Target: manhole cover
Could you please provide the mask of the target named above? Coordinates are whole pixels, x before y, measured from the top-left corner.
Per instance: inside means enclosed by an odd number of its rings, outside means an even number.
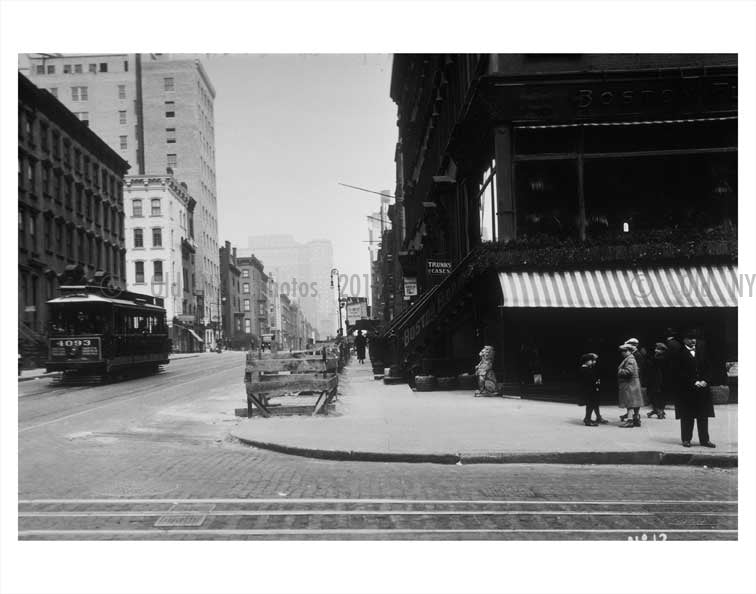
[[[203,524],[207,516],[203,514],[197,514],[192,513],[188,514],[174,514],[161,516],[154,524],[155,527],[198,527]]]
[[[212,504],[174,504],[166,514],[158,518],[153,527],[198,527],[202,525],[206,519],[209,512],[213,510],[215,506]]]

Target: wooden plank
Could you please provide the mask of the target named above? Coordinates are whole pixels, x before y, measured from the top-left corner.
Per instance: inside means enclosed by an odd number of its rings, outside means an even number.
[[[263,402],[263,398],[257,396],[253,393],[248,391],[247,396],[247,405],[248,415],[250,418],[253,414],[253,405],[265,417],[270,417],[270,411],[267,406]]]

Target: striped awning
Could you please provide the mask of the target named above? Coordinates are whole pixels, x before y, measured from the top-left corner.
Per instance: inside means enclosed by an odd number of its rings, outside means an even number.
[[[740,279],[735,266],[698,266],[694,267],[673,267],[608,270],[543,272],[505,272],[499,273],[503,296],[503,307],[523,308],[528,307],[585,308],[652,308],[737,307]]]

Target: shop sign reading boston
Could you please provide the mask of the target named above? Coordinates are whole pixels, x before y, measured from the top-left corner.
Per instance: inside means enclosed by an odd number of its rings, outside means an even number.
[[[457,295],[464,284],[465,280],[461,275],[457,275],[457,278],[452,278],[445,282],[446,286],[440,286],[420,315],[415,317],[409,325],[403,330],[402,339],[405,348],[411,343],[421,336],[423,332],[432,322],[436,321],[438,317],[444,309]]]
[[[450,274],[452,266],[450,260],[428,259],[427,262],[427,271],[429,275],[446,276]]]
[[[588,80],[582,82],[558,81],[548,84],[494,83],[495,102],[502,113],[510,112],[509,118],[519,120],[551,120],[570,121],[599,117],[639,116],[644,117],[654,116],[667,117],[682,115],[737,113],[737,74],[728,74],[684,76],[679,74],[655,78],[637,78],[609,79],[600,81]]]

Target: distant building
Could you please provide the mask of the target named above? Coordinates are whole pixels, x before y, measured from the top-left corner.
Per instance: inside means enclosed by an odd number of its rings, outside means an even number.
[[[243,319],[244,315],[241,309],[241,270],[238,266],[236,247],[232,247],[229,241],[226,241],[224,246],[220,248],[220,256],[219,254],[221,282],[221,304],[223,339],[230,342],[243,334]]]
[[[337,314],[335,292],[330,287],[330,272],[333,267],[333,244],[327,240],[314,240],[303,244],[295,241],[291,235],[269,235],[267,236],[253,236],[248,239],[248,248],[265,263],[266,269],[271,273],[278,284],[280,292],[286,293],[291,300],[299,303],[308,320],[311,320],[319,334],[323,336],[335,334]]]
[[[192,236],[193,216],[195,202],[188,192],[186,185],[169,175],[153,176],[126,176],[124,198],[126,210],[126,267],[127,289],[139,293],[145,293],[164,299],[168,324],[171,328],[178,322],[183,328],[171,329],[175,350],[200,350],[199,340],[193,335],[198,329],[194,325],[197,307],[191,284],[195,274],[193,263],[194,241]],[[207,344],[212,343],[212,331],[208,329],[207,334],[202,340]],[[184,327],[193,329],[189,336],[181,336]]]
[[[18,79],[18,245],[19,286],[18,315],[20,340],[37,344],[46,333],[46,301],[56,296],[59,276],[69,266],[79,266],[89,279],[97,270],[108,272],[113,285],[124,288],[126,284],[124,230],[123,179],[130,165],[50,93],[37,87],[19,72]]]
[[[240,297],[241,301],[240,316],[241,332],[246,335],[254,346],[260,346],[263,335],[269,333],[271,327],[269,305],[270,280],[264,269],[263,263],[253,255],[246,257],[237,257],[237,264],[240,270]]]
[[[209,326],[212,318],[211,304],[218,303],[220,281],[214,134],[214,88],[200,61],[167,54],[125,54],[29,54],[29,76],[36,85],[47,89],[94,131],[119,155],[133,165],[131,174],[173,174],[187,184],[189,193],[196,201],[195,229],[197,290],[203,292],[201,320]]]

